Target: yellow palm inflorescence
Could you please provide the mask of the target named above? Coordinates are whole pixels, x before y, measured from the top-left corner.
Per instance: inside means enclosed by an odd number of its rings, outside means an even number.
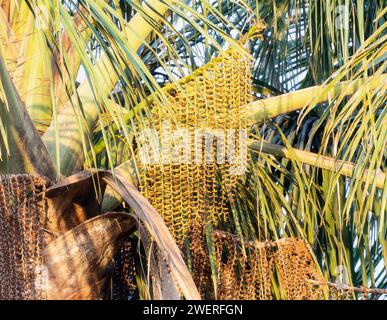
[[[167,104],[154,102],[152,106],[152,119],[156,132],[156,140],[163,149],[157,156],[157,160],[152,163],[141,164],[142,191],[163,218],[180,247],[196,226],[200,227],[207,221],[217,224],[219,219],[227,217],[228,213],[227,201],[232,201],[236,183],[246,155],[243,144],[247,126],[245,119],[245,105],[251,101],[251,88],[250,61],[248,57],[229,49],[226,55],[216,58],[210,63],[195,71],[194,75],[183,79],[177,84],[172,84],[163,89],[167,97]]]

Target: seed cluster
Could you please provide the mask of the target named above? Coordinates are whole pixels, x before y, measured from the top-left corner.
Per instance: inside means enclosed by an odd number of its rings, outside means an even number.
[[[231,235],[217,236],[217,252],[219,299],[266,300],[273,299],[273,286],[277,280],[275,276],[276,274],[283,291],[283,297],[290,300],[312,300],[324,298],[324,287],[315,285],[309,280],[318,281],[323,281],[323,276],[319,271],[305,242],[301,240],[290,238],[275,242],[267,241],[263,243],[249,245],[246,249],[244,254],[240,246]]]
[[[241,138],[246,131],[245,106],[251,99],[250,60],[234,50],[230,50],[223,56],[216,58],[208,64],[194,72],[193,76],[186,77],[177,84],[172,84],[164,88],[167,99],[167,103],[154,102],[151,109],[153,126],[157,133],[158,144],[164,149],[159,156],[159,163],[143,164],[139,158],[141,177],[141,190],[164,219],[170,231],[180,247],[196,227],[190,226],[191,222],[202,224],[210,220],[215,226],[220,219],[224,219],[228,214],[227,202],[232,201],[238,177],[238,168],[242,168],[246,151]],[[183,134],[177,137],[176,132]],[[219,161],[219,154],[223,160]],[[177,143],[181,148],[177,148]]]
[[[43,225],[46,209],[42,193],[48,185],[49,181],[44,178],[28,175],[0,175],[0,291],[0,299],[16,299],[20,300],[39,299],[44,299],[44,274],[42,252],[44,245],[44,240]]]
[[[277,266],[280,280],[281,288],[283,288],[287,299],[290,300],[313,300],[324,299],[324,292],[322,286],[316,286],[306,280],[323,281],[323,277],[318,270],[310,252],[304,241],[296,240],[287,241],[285,245],[279,245],[277,250],[276,257]]]
[[[131,300],[136,298],[138,294],[136,279],[135,260],[133,252],[134,248],[133,249],[134,244],[131,240],[127,240],[123,245],[120,250],[117,254],[114,259],[114,263],[112,279],[112,300]]]

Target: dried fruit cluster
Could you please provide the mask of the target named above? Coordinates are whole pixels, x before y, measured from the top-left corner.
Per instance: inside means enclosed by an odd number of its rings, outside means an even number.
[[[314,261],[310,252],[305,242],[301,240],[289,238],[274,242],[267,241],[263,243],[250,244],[246,249],[244,255],[239,243],[230,235],[221,234],[221,236],[217,235],[217,255],[218,273],[219,299],[233,299],[266,300],[273,299],[273,286],[278,280],[282,289],[282,297],[291,300],[298,300],[303,299],[310,300],[323,299],[325,287],[316,285],[313,282],[323,282],[323,277]]]
[[[45,203],[41,194],[48,185],[49,181],[43,178],[29,175],[23,175],[0,175],[0,268],[1,272],[0,277],[0,299],[16,299],[20,300],[35,299],[44,299],[44,275],[42,255],[44,246],[44,236],[43,225],[46,212]]]
[[[133,248],[134,244],[131,240],[127,240],[117,254],[114,260],[114,265],[112,279],[112,285],[111,296],[112,300],[132,300],[137,298],[138,293],[136,281],[135,259],[134,254],[134,250],[137,248]]]

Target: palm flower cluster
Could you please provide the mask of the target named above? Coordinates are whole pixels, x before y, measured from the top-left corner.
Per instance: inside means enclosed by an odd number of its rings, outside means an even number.
[[[159,103],[154,103],[152,107],[152,118],[161,147],[170,152],[160,152],[157,159],[149,159],[150,164],[141,165],[141,190],[164,219],[169,229],[180,247],[188,237],[201,237],[203,224],[210,222],[217,226],[219,219],[226,219],[229,213],[228,202],[232,201],[238,179],[247,153],[245,106],[251,101],[251,66],[249,57],[230,49],[221,57],[216,58],[208,64],[196,70],[193,75],[183,79],[176,84],[170,85],[163,89],[167,95],[167,108]],[[216,157],[220,155],[224,155],[220,164]],[[180,149],[173,153],[173,149],[180,143]],[[181,136],[175,135],[177,130],[182,133]],[[208,135],[213,135],[212,140],[208,139]],[[162,134],[167,135],[163,140]]]

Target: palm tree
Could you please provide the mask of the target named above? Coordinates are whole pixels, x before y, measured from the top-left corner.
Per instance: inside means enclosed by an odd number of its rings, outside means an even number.
[[[387,285],[386,213],[387,209],[386,148],[386,13],[382,1],[348,0],[344,1],[279,0],[265,1],[132,1],[46,0],[0,1],[0,122],[1,224],[3,229],[2,260],[9,273],[0,276],[1,296],[7,298],[41,298],[74,299],[111,298],[111,277],[118,268],[125,269],[126,283],[136,284],[136,294],[141,298],[267,298],[286,299],[309,298],[379,298]],[[174,128],[196,129],[199,122],[186,117],[185,113],[206,115],[206,125],[218,129],[242,129],[248,132],[247,172],[235,179],[224,165],[184,165],[148,166],[145,172],[139,156],[144,129],[151,128],[160,134],[161,120],[168,119]],[[33,250],[35,261],[24,260],[18,264],[9,257],[20,250]],[[41,245],[26,248],[32,230],[39,230],[33,239]],[[128,280],[128,264],[136,275]],[[221,126],[213,115],[227,119]],[[293,278],[288,274],[289,268],[295,270]],[[18,214],[27,211],[31,216]]]

